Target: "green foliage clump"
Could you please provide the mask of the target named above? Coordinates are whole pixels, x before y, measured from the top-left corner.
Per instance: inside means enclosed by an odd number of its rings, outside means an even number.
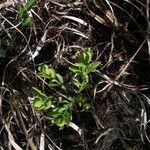
[[[79,62],[74,64],[74,66],[70,67],[69,66],[70,71],[71,71],[76,74],[76,77],[75,77],[73,82],[74,84],[77,88],[76,92],[79,93],[85,89],[89,86],[89,73],[93,72],[101,63],[100,61],[95,61],[97,62],[92,63],[92,58],[93,54],[91,50],[92,49],[88,49],[88,50],[80,54],[80,58]]]
[[[72,119],[72,112],[76,106],[82,107],[86,110],[90,109],[90,105],[87,103],[86,98],[83,94],[84,90],[86,90],[89,86],[89,75],[90,73],[95,71],[96,68],[100,65],[99,61],[92,62],[93,53],[92,52],[90,48],[86,51],[81,53],[79,53],[79,62],[75,63],[73,66],[69,67],[69,69],[73,74],[74,77],[72,82],[72,86],[76,88],[73,89],[74,94],[73,95],[75,96],[69,96],[71,95],[64,96],[56,94],[55,95],[57,96],[51,96],[53,95],[48,96],[38,89],[34,87],[33,88],[33,92],[35,95],[33,103],[33,107],[37,110],[41,110],[46,111],[47,115],[51,117],[51,123],[58,126],[60,129],[64,129],[64,125],[68,125]],[[43,65],[38,68],[39,72],[39,76],[45,79],[47,79],[48,87],[58,88],[54,90],[56,90],[59,88],[65,92],[67,88],[64,83],[64,78],[53,69],[54,68],[50,68],[46,65]]]
[[[37,0],[29,0],[29,1],[25,3],[21,8],[20,6],[19,13],[19,18],[23,20],[22,21],[21,26],[24,27],[32,25],[33,21],[33,16],[32,18],[29,14],[29,11],[32,9],[35,4],[36,4]]]

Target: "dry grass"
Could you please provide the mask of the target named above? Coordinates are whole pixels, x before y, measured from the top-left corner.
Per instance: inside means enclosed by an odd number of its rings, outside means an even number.
[[[6,58],[0,59],[1,73],[0,78],[1,84],[0,107],[0,137],[1,135],[0,146],[1,149],[15,149],[19,150],[24,149],[41,150],[48,149],[52,150],[57,149],[59,150],[64,149],[111,149],[113,139],[117,138],[121,141],[123,148],[128,149],[144,149],[144,146],[150,147],[149,111],[150,105],[150,96],[149,92],[150,86],[150,77],[149,73],[150,67],[149,63],[150,49],[150,42],[149,35],[150,31],[149,12],[149,1],[140,1],[136,0],[132,1],[125,0],[120,2],[116,0],[115,1],[103,0],[100,2],[96,0],[87,0],[65,1],[61,0],[47,1],[38,1],[36,5],[29,11],[30,16],[34,19],[33,24],[24,28],[21,25],[22,21],[18,16],[18,11],[25,1],[16,2],[11,0],[0,4],[0,20],[1,24],[0,29],[0,49],[4,49],[7,53]],[[76,109],[73,115],[74,127],[66,127],[63,132],[50,125],[49,120],[45,113],[36,111],[32,107],[33,94],[30,89],[34,86],[41,89],[46,92],[55,92],[59,95],[67,96],[67,92],[62,94],[61,91],[54,91],[47,88],[46,82],[37,76],[37,67],[43,64],[48,64],[63,74],[66,79],[72,78],[65,69],[77,60],[76,52],[83,51],[90,46],[94,54],[94,61],[99,60],[103,63],[96,72],[91,74],[90,79],[94,87],[91,91],[84,92],[92,107],[89,113]],[[74,131],[75,125],[83,132],[81,137],[78,132]],[[114,114],[115,111],[123,117],[122,121],[118,119],[118,116]],[[125,130],[129,130],[134,132],[133,136]],[[130,128],[123,129],[124,124]],[[66,82],[69,92],[69,86]],[[129,141],[133,141],[132,145]],[[110,142],[110,145],[105,144]]]

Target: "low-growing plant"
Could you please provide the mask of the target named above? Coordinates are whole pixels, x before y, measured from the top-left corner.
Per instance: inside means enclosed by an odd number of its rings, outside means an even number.
[[[46,65],[42,65],[44,66],[40,66],[38,69],[39,71],[39,75],[44,78],[47,79],[48,79],[49,82],[48,83],[50,87],[54,87],[58,86],[65,90],[66,89],[64,85],[64,80],[62,76],[60,74],[56,73],[54,69],[52,68],[50,68]]]
[[[73,95],[75,96],[68,95],[64,97],[59,95],[55,94],[55,96],[51,95],[49,96],[45,94],[37,88],[33,87],[33,92],[35,95],[33,103],[33,107],[37,110],[41,110],[45,111],[47,115],[51,117],[51,123],[58,126],[62,130],[66,124],[67,125],[71,122],[72,118],[72,110],[73,112],[76,106],[77,106],[81,107],[86,110],[87,110],[91,107],[90,106],[87,102],[83,92],[85,90],[89,87],[89,74],[94,71],[100,65],[99,61],[92,62],[93,53],[92,52],[90,48],[86,51],[81,53],[79,53],[79,62],[75,63],[73,66],[69,67],[69,69],[73,74],[72,86],[73,86],[77,87],[73,89],[74,94]],[[49,86],[49,87],[58,88],[56,89],[57,91],[59,87],[60,88],[66,92],[67,88],[64,83],[64,78],[52,68],[48,67],[47,65],[43,65],[38,68],[39,72],[38,75],[46,80]]]
[[[21,25],[23,27],[25,27],[31,25],[33,22],[33,17],[31,17],[29,12],[33,7],[35,5],[37,1],[38,0],[31,0],[27,1],[21,8],[20,6],[19,13],[19,18],[22,20]]]
[[[74,66],[68,68],[74,73],[75,73],[75,79],[74,77],[73,81],[74,84],[77,88],[76,92],[79,93],[85,89],[89,86],[89,73],[93,72],[101,63],[100,61],[96,61],[92,63],[92,60],[93,54],[90,48],[88,50],[80,54],[80,57],[79,62],[74,64]]]

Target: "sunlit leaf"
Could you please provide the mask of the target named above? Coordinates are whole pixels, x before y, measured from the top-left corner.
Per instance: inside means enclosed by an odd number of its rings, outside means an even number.
[[[22,7],[20,7],[19,11],[19,15],[20,19],[25,19],[29,17],[28,12],[23,5]]]
[[[80,80],[75,79],[74,78],[73,83],[77,88],[80,88],[81,84],[79,81]]]
[[[68,67],[70,68],[68,69],[74,73],[80,73],[81,72],[78,67],[74,66],[70,67]]]
[[[60,107],[58,110],[59,113],[63,113],[66,109],[65,107]]]
[[[45,78],[47,78],[51,79],[55,78],[56,74],[55,70],[51,68],[50,68],[46,65],[42,65],[44,66],[39,66],[38,71],[39,69],[40,73],[39,75]]]
[[[75,63],[76,68],[78,69],[77,74],[79,72],[80,73],[84,71],[85,71],[86,67],[87,66],[83,63],[81,62],[79,63]]]
[[[52,122],[52,123],[57,125],[58,127],[63,128],[65,124],[65,120],[63,116],[59,116],[59,117],[53,119]]]
[[[27,10],[28,12],[31,8],[32,10],[32,7],[36,4],[37,0],[30,0],[26,3],[25,4],[25,5],[20,8],[19,11],[20,17],[25,19],[27,16]]]
[[[63,78],[60,74],[56,74],[56,76],[60,83],[63,84],[64,83],[64,79]]]
[[[48,97],[38,89],[34,87],[32,87],[32,90],[35,95],[39,97],[44,99]]]
[[[60,115],[58,111],[59,111],[59,107],[55,108],[51,111],[49,113],[48,111],[48,115],[52,117],[58,117]]]
[[[44,103],[43,99],[37,98],[36,97],[33,103],[33,106],[34,108],[39,110],[44,108]]]
[[[84,109],[89,110],[91,107],[91,105],[86,103],[86,104],[83,105]]]
[[[102,63],[99,61],[94,62],[92,65],[91,63],[87,70],[87,74],[88,73],[95,71],[95,69]]]
[[[49,82],[52,83],[53,83],[57,85],[61,85],[60,84],[59,80],[55,79],[53,79]]]
[[[87,65],[91,62],[92,56],[92,52],[90,48],[88,50],[80,54],[80,62],[81,62]]]
[[[79,93],[80,92],[87,88],[89,84],[87,83],[89,82],[83,82],[80,87],[79,89]]]
[[[67,125],[70,123],[71,119],[71,112],[70,114],[67,110],[64,114],[65,122]]]
[[[48,101],[44,104],[45,106],[44,110],[45,110],[49,109],[52,105],[52,102],[50,100]]]
[[[37,0],[27,0],[29,1],[25,4],[24,8],[25,6],[26,10],[29,10],[36,4]]]
[[[86,53],[87,57],[87,63],[90,63],[92,59],[93,53],[89,47]]]

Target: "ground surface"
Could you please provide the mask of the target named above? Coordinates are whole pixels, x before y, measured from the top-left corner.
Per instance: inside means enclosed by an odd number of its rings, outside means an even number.
[[[57,0],[53,1],[38,1],[31,9],[27,11],[29,16],[25,17],[19,17],[18,12],[20,8],[26,2],[9,3],[6,9],[6,2],[0,3],[0,20],[1,24],[0,29],[0,78],[1,86],[0,109],[0,149],[30,149],[34,150],[38,149],[42,150],[46,149],[55,150],[53,149],[72,150],[146,150],[150,149],[150,130],[149,125],[150,111],[150,54],[149,52],[150,48],[148,44],[150,31],[149,22],[149,2],[136,0],[132,1],[119,0],[109,1],[104,0],[100,1],[96,0],[70,1]],[[52,67],[64,77],[66,81],[65,84],[68,90],[62,94],[66,96],[72,92],[70,84],[72,77],[67,68],[73,63],[77,61],[76,52],[82,52],[88,48],[91,48],[94,55],[92,61],[101,61],[101,64],[96,71],[90,74],[90,81],[93,87],[82,92],[91,107],[88,111],[77,107],[72,112],[72,122],[78,126],[82,131],[81,135],[71,127],[66,126],[62,131],[57,126],[51,125],[50,119],[44,111],[35,111],[31,103],[33,94],[30,88],[36,87],[42,90],[46,93],[56,95],[55,91],[48,88],[44,81],[37,77],[37,68],[44,63]],[[33,22],[24,26],[22,22],[29,17],[34,18]]]

